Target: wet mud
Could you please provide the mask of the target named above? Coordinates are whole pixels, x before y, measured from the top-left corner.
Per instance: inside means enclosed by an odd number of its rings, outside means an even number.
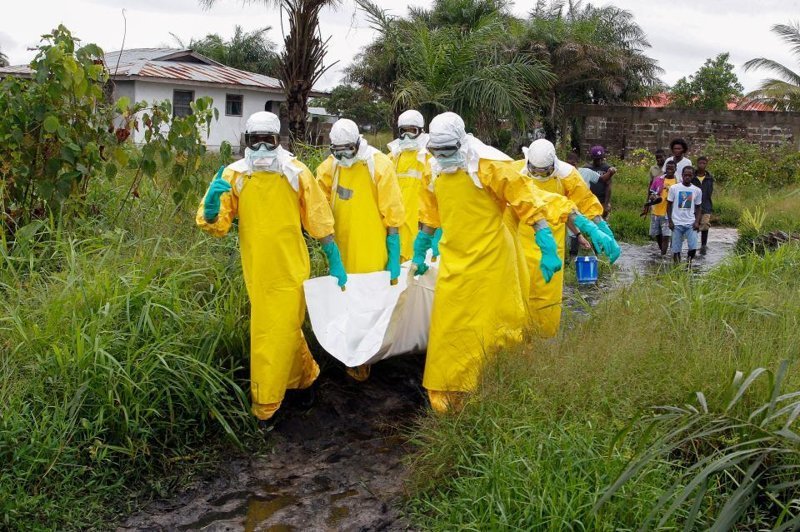
[[[171,500],[156,502],[126,520],[117,530],[122,531],[200,530],[219,531],[381,530],[394,531],[411,529],[398,510],[407,468],[402,458],[411,450],[407,440],[408,428],[426,405],[420,379],[424,361],[421,356],[403,356],[374,365],[369,380],[363,383],[355,383],[338,367],[328,368],[319,378],[316,405],[305,411],[288,398],[281,412],[281,418],[269,434],[271,448],[269,454],[234,457],[221,467],[218,476],[195,485]]]
[[[367,383],[354,383],[339,366],[330,365],[319,378],[316,404],[309,409],[302,409],[289,398],[280,412],[281,419],[267,436],[271,446],[269,454],[232,456],[225,464],[221,464],[217,475],[194,485],[172,499],[154,502],[121,524],[118,531],[148,531],[177,530],[231,531],[370,530],[400,531],[412,529],[400,513],[403,484],[408,472],[404,458],[411,450],[407,430],[426,406],[421,381],[424,359],[420,356],[402,356],[376,364]],[[661,257],[654,244],[632,245],[622,243],[622,257],[611,273],[603,276],[595,286],[566,287],[566,304],[574,309],[595,303],[610,290],[630,283],[638,276],[658,273],[672,267],[671,256]],[[703,272],[722,261],[733,249],[738,235],[734,229],[711,229],[708,254],[697,258],[693,271]]]

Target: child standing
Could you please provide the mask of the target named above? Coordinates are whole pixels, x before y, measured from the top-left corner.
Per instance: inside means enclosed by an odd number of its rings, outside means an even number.
[[[691,183],[695,176],[695,169],[691,166],[685,166],[682,172],[682,183],[671,186],[668,192],[667,209],[667,215],[669,219],[669,227],[672,231],[672,249],[674,262],[679,263],[683,241],[687,239],[689,265],[694,260],[698,246],[698,233],[701,215],[702,191]]]
[[[707,171],[708,157],[702,156],[697,159],[697,168],[696,175],[692,182],[696,186],[702,190],[702,204],[701,208],[702,212],[699,229],[701,233],[701,240],[700,255],[706,254],[710,222],[713,211],[712,197],[714,185],[714,179],[711,173]]]
[[[668,192],[671,187],[678,182],[675,176],[676,164],[671,161],[665,164],[666,172],[664,175],[656,177],[652,180],[649,189],[648,202],[644,205],[643,215],[650,208],[651,216],[650,231],[650,235],[657,243],[662,255],[666,255],[669,247],[670,239],[672,234],[667,217],[667,206]]]

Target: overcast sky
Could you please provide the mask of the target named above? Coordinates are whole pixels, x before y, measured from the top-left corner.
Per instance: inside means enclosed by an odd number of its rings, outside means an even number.
[[[127,23],[126,48],[143,47],[178,46],[171,33],[186,41],[212,33],[230,36],[236,23],[248,30],[272,25],[270,36],[275,42],[282,42],[280,20],[276,10],[245,3],[241,0],[218,0],[216,8],[203,10],[197,0],[0,0],[0,49],[9,57],[11,64],[26,64],[36,53],[27,49],[38,43],[40,36],[62,22],[85,42],[95,42],[107,51],[120,49],[123,32],[122,8],[126,9]],[[649,52],[665,71],[662,79],[669,84],[696,71],[705,59],[727,51],[746,90],[755,88],[762,76],[758,74],[745,74],[740,66],[748,59],[759,56],[770,57],[800,71],[785,45],[769,30],[772,24],[800,20],[800,0],[675,0],[667,1],[635,0],[597,0],[598,5],[611,3],[631,11],[648,36],[652,47]],[[331,88],[341,79],[341,69],[349,63],[360,48],[372,40],[374,33],[355,10],[353,0],[344,0],[338,11],[325,11],[321,17],[322,35],[330,38],[329,62],[339,61],[323,80],[321,88]],[[423,0],[376,0],[397,15],[404,15],[406,6],[430,4]],[[528,13],[536,0],[517,0],[513,10],[521,15]]]

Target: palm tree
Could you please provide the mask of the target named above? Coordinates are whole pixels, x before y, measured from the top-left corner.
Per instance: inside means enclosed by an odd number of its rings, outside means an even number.
[[[9,64],[8,57],[1,50],[0,52],[0,67],[8,66]]]
[[[762,104],[778,111],[800,111],[800,74],[788,67],[774,60],[763,57],[752,59],[744,64],[745,71],[760,70],[765,70],[776,75],[777,77],[763,80],[759,88],[745,95],[744,101],[740,107],[747,107],[756,103]],[[800,61],[800,23],[775,24],[771,30],[790,46],[791,53]]]
[[[281,63],[279,67],[279,75],[286,97],[286,107],[281,114],[282,121],[288,125],[292,144],[305,141],[308,109],[307,104],[310,93],[314,85],[333,64],[324,65],[328,41],[322,39],[319,29],[319,14],[324,7],[337,7],[341,0],[248,0],[249,3],[260,3],[278,7],[288,18],[289,30],[284,39],[284,48],[281,53]],[[218,0],[198,0],[204,7],[212,7]]]
[[[658,76],[662,71],[655,61],[643,53],[650,46],[642,29],[634,20],[631,12],[612,6],[598,7],[578,1],[549,1],[539,0],[529,19],[527,33],[523,47],[548,64],[557,79],[547,91],[532,95],[538,102],[544,130],[547,138],[554,142],[559,134],[567,134],[567,118],[564,111],[571,104],[628,102],[642,99],[661,86]]]
[[[408,18],[393,18],[369,0],[358,0],[358,4],[365,10],[371,23],[379,32],[380,37],[362,53],[348,70],[349,80],[358,82],[379,93],[392,102],[395,112],[410,108],[418,109],[429,118],[438,113],[449,110],[459,113],[470,128],[489,141],[498,140],[500,122],[508,120],[521,127],[531,119],[535,109],[529,96],[530,92],[545,89],[553,79],[547,68],[530,54],[518,52],[513,45],[514,27],[505,8],[507,3],[488,0],[436,0],[431,10],[411,9]]]
[[[280,57],[275,51],[276,44],[266,37],[266,33],[270,31],[271,27],[245,32],[241,26],[236,25],[233,37],[226,41],[218,34],[209,34],[200,39],[192,38],[187,44],[175,35],[173,37],[181,48],[189,48],[218,62],[237,69],[253,72],[275,77],[280,75]]]

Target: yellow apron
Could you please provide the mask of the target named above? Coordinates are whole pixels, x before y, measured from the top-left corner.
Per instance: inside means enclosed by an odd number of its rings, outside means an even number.
[[[440,245],[442,260],[437,280],[423,384],[429,391],[434,409],[443,410],[444,405],[438,404],[445,392],[467,392],[475,390],[483,367],[497,349],[520,342],[526,315],[518,278],[518,262],[513,235],[503,221],[503,208],[487,190],[478,188],[465,171],[452,174],[441,174],[433,184],[443,235]],[[450,403],[458,402],[458,396],[450,393]]]
[[[349,168],[338,166],[337,170],[338,176],[333,176],[333,189],[331,193],[331,201],[335,223],[336,240],[339,247],[345,268],[348,273],[368,273],[385,270],[388,260],[386,245],[387,232],[379,208],[378,190],[366,163],[360,162]]]
[[[238,198],[239,237],[244,278],[251,304],[251,386],[254,412],[260,419],[268,419],[280,405],[286,389],[305,388],[311,385],[320,372],[311,355],[301,330],[305,314],[303,283],[309,277],[310,269],[308,252],[301,228],[301,209],[299,195],[282,175],[269,172],[255,172],[246,182]]]
[[[426,165],[418,160],[418,150],[401,152],[395,161],[395,168],[402,195],[402,200],[405,210],[405,218],[399,230],[401,245],[401,263],[413,258],[413,244],[418,232],[419,210],[419,196],[423,173]]]
[[[535,232],[531,226],[519,223],[518,228],[519,241],[523,251],[529,274],[528,306],[531,323],[535,333],[542,337],[552,337],[556,335],[560,326],[563,295],[563,268],[554,274],[549,283],[545,282],[539,265],[541,260],[541,250],[535,242]],[[548,192],[564,195],[564,189],[560,180],[556,178],[543,182],[532,179],[528,180],[531,185]],[[558,246],[558,254],[564,261],[565,255],[566,224],[560,223],[551,226],[554,238]]]

